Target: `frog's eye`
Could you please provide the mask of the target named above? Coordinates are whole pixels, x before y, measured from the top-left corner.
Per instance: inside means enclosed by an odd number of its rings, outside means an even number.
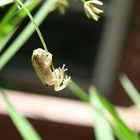
[[[34,58],[36,60],[38,60],[39,56],[38,55],[34,55],[33,59]]]
[[[46,57],[49,57],[49,54],[47,52]]]

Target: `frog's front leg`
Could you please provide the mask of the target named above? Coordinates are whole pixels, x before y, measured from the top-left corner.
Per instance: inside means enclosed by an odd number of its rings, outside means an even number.
[[[49,53],[45,53],[45,57],[48,58],[44,61],[46,68],[50,68],[51,70],[52,60],[52,54],[48,52]]]

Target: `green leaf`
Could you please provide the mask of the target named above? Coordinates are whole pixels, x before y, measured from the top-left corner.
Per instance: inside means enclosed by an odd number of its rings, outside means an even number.
[[[132,100],[135,104],[136,105],[140,107],[140,94],[129,79],[125,74],[121,74],[119,78],[121,83],[121,84],[128,95]]]
[[[115,140],[114,135],[113,137],[113,132],[112,128],[110,124],[107,120],[105,116],[103,114],[102,106],[96,96],[97,95],[93,93],[91,89],[90,92],[90,103],[93,109],[94,121],[94,125],[93,125],[96,138],[98,139],[96,140]]]
[[[10,34],[6,36],[0,43],[0,54],[1,52],[7,43],[10,39],[14,33],[16,31],[11,32],[13,33],[8,33]],[[15,28],[15,30],[16,30],[16,29]]]
[[[90,89],[90,93],[94,94],[94,98],[96,98],[96,99],[100,105],[100,107],[101,109],[99,110],[103,112],[101,113],[105,116],[103,117],[107,116],[103,113],[106,112],[108,114],[106,115],[110,117],[106,117],[110,123],[113,129],[114,134],[121,140],[139,140],[139,138],[137,134],[133,131],[128,128],[125,123],[121,120],[113,106],[113,105],[106,100],[95,87],[91,87]]]
[[[0,52],[4,47],[4,45],[8,42],[10,38],[9,37],[12,32],[13,34],[15,30],[21,21],[23,21],[23,18],[24,20],[26,16],[27,18],[27,15],[25,11],[23,10],[18,10],[17,12],[17,7],[14,5],[13,5],[2,19],[1,18],[0,25]],[[41,0],[34,0],[32,3],[27,6],[29,10],[30,11],[31,11],[39,4]]]
[[[4,94],[4,90],[0,89],[1,94],[0,92],[0,94],[2,97],[5,103],[7,109],[9,113],[11,119],[16,127],[23,138],[25,140],[41,140],[40,136],[38,134],[27,119],[22,116],[19,112],[18,113],[8,99],[5,93]]]

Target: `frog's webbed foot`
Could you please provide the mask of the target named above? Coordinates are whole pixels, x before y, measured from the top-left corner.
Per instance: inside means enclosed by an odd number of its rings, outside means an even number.
[[[66,75],[65,77],[64,74],[66,70],[67,72],[67,69],[65,69],[65,65],[63,65],[61,69],[59,66],[59,68],[55,70],[56,77],[57,81],[55,84],[55,88],[54,86],[55,91],[59,91],[63,89],[69,84],[71,77]]]

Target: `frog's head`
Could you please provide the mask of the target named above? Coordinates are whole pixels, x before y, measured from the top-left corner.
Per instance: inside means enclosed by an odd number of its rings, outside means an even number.
[[[34,61],[38,63],[41,63],[45,61],[52,61],[52,54],[48,52],[47,52],[41,48],[37,48],[39,49],[35,49],[33,52],[32,57],[32,61]]]

